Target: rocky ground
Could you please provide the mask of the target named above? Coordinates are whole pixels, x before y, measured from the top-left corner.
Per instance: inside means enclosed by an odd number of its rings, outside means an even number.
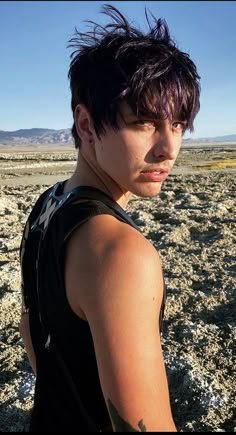
[[[235,403],[235,352],[233,355],[233,343],[235,339],[236,234],[235,216],[236,204],[236,149],[183,149],[177,161],[175,169],[165,182],[160,196],[153,199],[132,199],[128,206],[128,210],[143,233],[159,251],[162,260],[167,291],[167,298],[163,334],[163,347],[166,364],[174,418],[179,431],[202,432],[230,432],[236,430]],[[0,319],[1,330],[0,335],[1,392],[0,431],[15,432],[22,431],[32,405],[34,379],[19,334],[18,327],[20,315],[20,288],[19,247],[23,226],[36,197],[50,184],[59,179],[65,179],[72,170],[75,162],[75,153],[71,151],[26,152],[5,150],[0,152],[0,297],[1,304]]]

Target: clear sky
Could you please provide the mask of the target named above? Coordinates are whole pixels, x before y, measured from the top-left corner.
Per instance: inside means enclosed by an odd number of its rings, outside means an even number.
[[[99,11],[102,4],[114,4],[124,14],[143,29],[147,29],[144,12],[145,4],[156,17],[166,19],[171,34],[180,49],[188,53],[197,65],[201,80],[201,109],[195,121],[195,131],[191,136],[188,132],[185,137],[193,138],[236,134],[236,2],[224,1],[54,1],[0,1],[0,130],[14,130],[28,128],[51,128],[56,129],[71,128],[72,118],[70,103],[69,83],[67,77],[71,50],[67,48],[68,40],[73,36],[75,25],[80,30],[86,30],[86,24],[82,21],[87,19],[104,23],[108,20]]]

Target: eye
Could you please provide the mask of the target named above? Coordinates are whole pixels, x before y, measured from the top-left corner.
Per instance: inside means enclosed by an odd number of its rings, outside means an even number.
[[[184,132],[186,128],[186,122],[183,121],[179,122],[181,121],[177,121],[172,123],[172,128],[173,126],[174,130],[182,132]]]

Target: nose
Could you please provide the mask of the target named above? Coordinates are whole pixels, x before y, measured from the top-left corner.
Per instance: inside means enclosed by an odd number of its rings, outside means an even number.
[[[172,132],[168,131],[166,131],[161,134],[159,133],[154,146],[153,149],[153,155],[157,158],[163,160],[174,160],[177,158],[179,150],[181,143],[181,138],[179,137],[174,136]]]

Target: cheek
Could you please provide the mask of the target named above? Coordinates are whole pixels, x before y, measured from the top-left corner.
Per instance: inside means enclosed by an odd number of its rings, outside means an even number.
[[[116,142],[111,140],[108,142],[99,143],[97,147],[96,148],[96,158],[97,162],[101,169],[108,173],[113,172],[115,167],[120,165],[121,162],[122,164],[122,157],[123,153]]]
[[[147,148],[147,141],[141,136],[131,132],[122,131],[120,134],[113,135],[109,135],[109,137],[105,138],[100,142],[96,144],[96,158],[98,163],[101,168],[107,172],[119,173],[120,174],[125,172],[134,170],[138,166],[143,162],[148,151]]]
[[[146,154],[147,154],[149,149],[149,145],[148,145],[150,141],[143,135],[132,132],[129,131],[128,133],[124,134],[123,135],[122,151],[124,155],[124,158],[128,160],[131,164],[131,165],[144,159]]]

